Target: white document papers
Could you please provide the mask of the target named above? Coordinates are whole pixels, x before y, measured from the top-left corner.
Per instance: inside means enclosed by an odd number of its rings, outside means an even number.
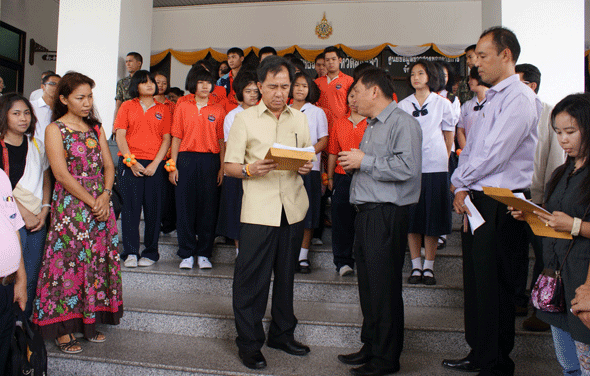
[[[287,150],[295,151],[310,152],[315,153],[315,150],[313,146],[311,146],[304,148],[295,147],[283,145],[278,143],[274,143],[272,146],[272,148]]]
[[[479,212],[473,204],[469,196],[466,196],[464,202],[466,206],[471,214],[471,216],[467,215],[469,222],[472,234],[473,234],[475,230],[485,223],[485,221]]]
[[[523,201],[527,201],[527,202],[535,207],[539,212],[549,215],[551,215],[552,214],[545,209],[529,200],[525,197],[524,193],[520,192],[513,193],[515,197],[516,197],[523,200]]]

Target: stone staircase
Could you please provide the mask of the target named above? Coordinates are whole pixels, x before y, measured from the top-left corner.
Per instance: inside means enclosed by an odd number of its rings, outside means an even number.
[[[103,326],[99,328],[108,336],[105,344],[82,342],[84,350],[81,354],[67,355],[59,352],[53,343],[47,342],[50,375],[164,375],[168,376],[191,375],[349,375],[348,367],[338,362],[336,355],[358,350],[361,345],[359,337],[362,318],[359,305],[356,276],[340,277],[335,271],[332,261],[330,234],[329,228],[325,233],[323,246],[315,247],[309,252],[314,271],[307,275],[297,274],[295,280],[295,312],[299,322],[295,333],[296,339],[310,346],[313,351],[306,357],[295,357],[265,346],[262,350],[269,366],[261,371],[250,370],[241,364],[234,341],[236,335],[231,302],[233,269],[235,250],[233,246],[217,245],[212,260],[214,267],[210,270],[178,270],[177,241],[176,236],[160,236],[160,261],[151,267],[128,269],[123,267],[123,295],[125,312],[119,327]],[[443,358],[464,356],[469,351],[464,339],[462,306],[463,302],[459,218],[455,218],[454,231],[449,237],[447,247],[438,253],[435,268],[438,284],[434,286],[404,284],[403,293],[405,305],[405,339],[399,375],[458,375],[439,366]],[[549,333],[533,333],[522,331],[522,317],[516,324],[517,334],[513,357],[518,375],[556,375],[560,372]],[[404,266],[404,282],[410,271],[409,253]],[[265,328],[270,318],[267,310]]]

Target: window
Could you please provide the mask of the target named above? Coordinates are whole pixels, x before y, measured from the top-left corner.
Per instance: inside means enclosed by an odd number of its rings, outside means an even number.
[[[0,77],[3,78],[5,86],[3,93],[13,92],[15,91],[21,93],[23,92],[24,79],[25,47],[26,33],[3,22],[0,22],[0,40],[3,40],[0,44]]]

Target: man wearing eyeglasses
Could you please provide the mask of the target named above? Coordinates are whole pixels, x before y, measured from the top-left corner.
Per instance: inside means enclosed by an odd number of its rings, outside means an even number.
[[[34,111],[38,121],[37,122],[35,132],[35,138],[36,138],[44,142],[45,130],[47,126],[51,123],[52,109],[53,104],[57,90],[57,86],[61,78],[58,74],[48,74],[43,79],[41,88],[44,94],[38,99],[31,102]]]

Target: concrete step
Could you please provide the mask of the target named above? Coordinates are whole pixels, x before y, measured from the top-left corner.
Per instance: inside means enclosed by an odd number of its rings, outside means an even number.
[[[60,352],[52,342],[46,342],[49,355],[49,375],[82,375],[105,376],[120,375],[203,376],[216,375],[239,376],[269,375],[284,376],[331,376],[348,375],[351,367],[340,363],[337,359],[338,354],[356,351],[358,348],[346,348],[311,346],[311,353],[303,357],[292,356],[278,350],[262,347],[268,366],[265,370],[257,371],[251,370],[243,366],[237,355],[237,348],[233,341],[228,340],[155,333],[148,333],[111,327],[100,328],[107,335],[107,342],[103,344],[89,343],[82,340],[83,352],[75,355],[67,355]],[[452,376],[458,373],[441,368],[440,363],[443,358],[457,358],[465,355],[460,352],[450,348],[444,353],[417,352],[405,350],[402,354],[400,375],[414,376],[419,375]],[[513,356],[516,363],[516,375],[521,376],[559,374],[558,362],[552,359],[524,358]]]
[[[213,269],[201,270],[197,267],[191,270],[182,270],[178,268],[179,261],[162,260],[149,267],[127,268],[123,267],[123,287],[133,289],[150,289],[154,292],[160,294],[171,293],[197,293],[218,296],[231,296],[233,275],[234,269],[233,265],[223,264],[214,265]],[[300,301],[346,303],[358,303],[357,277],[353,276],[340,277],[334,270],[324,270],[314,270],[310,275],[296,274],[295,278],[294,299]],[[448,274],[441,272],[436,275],[438,282],[437,286],[411,285],[405,283],[410,273],[404,273],[403,277],[404,285],[403,292],[406,305],[415,306],[446,307],[462,307],[463,302],[462,281],[462,275],[454,273]]]
[[[154,295],[153,291],[124,289],[125,314],[119,327],[121,329],[209,338],[235,339],[236,335],[231,297],[223,297],[189,293],[176,293],[172,295]],[[315,346],[344,347],[361,348],[360,333],[362,321],[362,315],[358,302],[348,304],[336,303],[295,301],[294,306],[298,321],[296,336],[304,343]],[[449,348],[465,353],[469,351],[464,339],[463,318],[463,308],[405,306],[404,310],[405,324],[405,337],[404,348],[411,351],[444,352]],[[553,354],[553,346],[550,333],[533,333],[520,330],[523,319],[519,319],[517,323],[516,345],[513,354],[519,356],[535,357],[540,353]],[[270,301],[263,321],[267,330],[270,319]]]

